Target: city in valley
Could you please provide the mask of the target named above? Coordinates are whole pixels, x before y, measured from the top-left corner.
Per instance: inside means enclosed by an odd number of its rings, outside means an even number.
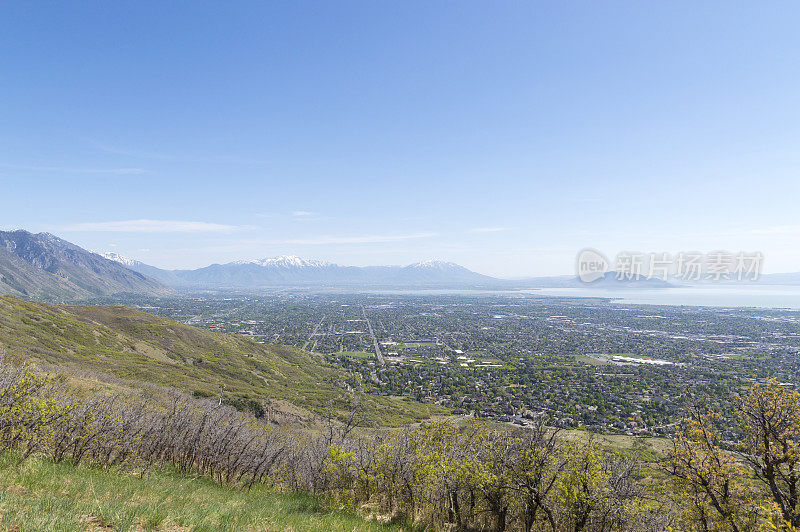
[[[549,425],[604,433],[649,436],[671,435],[686,411],[703,405],[730,416],[731,397],[755,382],[776,379],[783,383],[797,380],[800,346],[800,311],[767,309],[628,305],[601,298],[552,298],[516,293],[418,295],[414,293],[315,293],[281,290],[268,295],[198,296],[133,302],[138,308],[209,330],[243,335],[265,344],[288,344],[315,353],[327,363],[344,369],[349,378],[335,384],[347,390],[407,398],[442,405],[458,416],[475,416],[523,426],[543,421]]]

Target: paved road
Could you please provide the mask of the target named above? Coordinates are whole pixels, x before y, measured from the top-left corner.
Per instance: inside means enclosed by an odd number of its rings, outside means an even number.
[[[312,339],[321,326],[325,318],[324,316],[323,316],[319,323],[316,326],[304,344],[302,349],[305,350]]]
[[[362,313],[364,318],[367,323],[370,335],[372,339],[377,359],[381,365],[385,365],[385,360],[380,350],[379,344],[373,330],[371,323],[366,314],[365,309],[362,304]]]

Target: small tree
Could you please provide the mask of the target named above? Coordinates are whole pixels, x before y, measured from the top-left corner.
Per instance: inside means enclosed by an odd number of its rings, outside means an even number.
[[[567,464],[564,454],[560,452],[561,445],[557,431],[549,429],[540,423],[533,428],[525,432],[520,439],[518,451],[507,458],[506,462],[512,476],[512,488],[520,506],[521,517],[526,531],[530,532],[541,514],[552,529],[556,530],[556,502],[553,497],[554,490]]]
[[[774,380],[764,384],[755,384],[740,403],[739,416],[744,434],[744,438],[740,445],[744,460],[752,469],[756,477],[767,486],[773,501],[777,506],[784,521],[792,527],[800,529],[800,393],[780,385]]]
[[[593,513],[603,505],[607,495],[608,474],[602,470],[602,454],[599,448],[593,441],[587,444],[570,443],[563,448],[565,455],[565,471],[561,477],[558,489],[558,499],[564,510],[566,522],[564,528],[571,528],[577,532],[584,529]]]
[[[720,417],[714,412],[705,413],[695,412],[691,419],[686,420],[684,428],[673,441],[673,448],[669,455],[666,468],[673,480],[673,494],[684,509],[682,520],[690,527],[697,525],[704,531],[729,530],[736,532],[750,530],[756,526],[758,513],[758,497],[752,486],[747,481],[746,471],[738,464],[734,456],[720,447],[720,434],[713,425]]]

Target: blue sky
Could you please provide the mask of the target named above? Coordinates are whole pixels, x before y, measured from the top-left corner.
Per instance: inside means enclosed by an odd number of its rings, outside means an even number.
[[[764,252],[766,271],[800,271],[800,31],[800,8],[793,2],[456,2],[16,2],[0,6],[0,228],[51,232],[92,250],[112,250],[161,267],[188,267],[289,253],[347,264],[403,264],[430,258],[451,260],[484,273],[507,276],[571,273],[577,250],[590,245],[612,255],[620,250],[669,251],[726,249]]]

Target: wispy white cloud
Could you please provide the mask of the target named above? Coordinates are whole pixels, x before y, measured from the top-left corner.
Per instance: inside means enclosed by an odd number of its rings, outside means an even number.
[[[99,142],[92,142],[96,147],[104,152],[131,157],[160,160],[176,160],[180,158],[171,155],[160,153],[150,152],[130,149],[118,148],[118,147]]]
[[[183,233],[206,232],[225,233],[255,228],[251,226],[242,226],[193,221],[159,220],[140,219],[134,220],[99,222],[90,222],[71,224],[61,229],[65,231],[110,232],[153,233],[163,233],[178,232]]]
[[[752,235],[781,235],[800,234],[800,225],[782,225],[759,229],[755,229],[747,231],[746,233]]]
[[[491,233],[498,232],[507,231],[511,229],[510,227],[482,227],[478,228],[474,228],[469,231],[475,233]]]
[[[1,166],[5,168],[20,170],[44,172],[86,174],[127,175],[140,175],[148,172],[141,168],[105,168],[83,167],[47,166],[36,166],[14,165],[2,164]]]
[[[292,216],[297,217],[309,217],[314,216],[317,214],[315,212],[302,210],[296,210],[291,212]]]
[[[398,235],[369,235],[347,236],[325,236],[302,239],[291,239],[272,242],[276,244],[313,245],[348,244],[365,244],[394,242],[435,237],[436,233],[421,232],[417,233]]]
[[[253,165],[262,165],[269,164],[270,161],[255,159],[228,154],[210,154],[204,153],[203,155],[187,154],[174,154],[135,149],[117,147],[101,142],[91,142],[95,147],[105,152],[140,159],[189,162],[196,163],[219,163]]]

